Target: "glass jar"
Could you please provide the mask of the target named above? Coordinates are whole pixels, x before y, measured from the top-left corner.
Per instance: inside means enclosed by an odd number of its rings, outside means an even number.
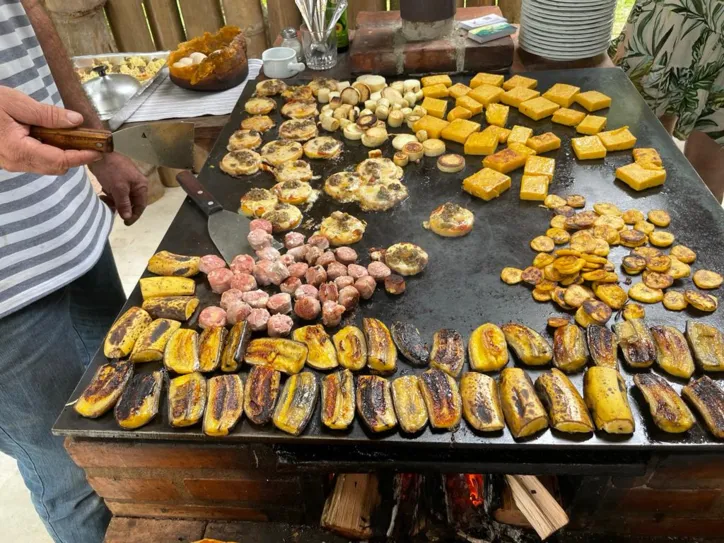
[[[296,56],[297,62],[303,62],[303,57],[302,46],[297,36],[296,30],[292,27],[288,27],[281,31],[282,41],[280,45],[282,47],[287,47],[291,48],[296,52]]]

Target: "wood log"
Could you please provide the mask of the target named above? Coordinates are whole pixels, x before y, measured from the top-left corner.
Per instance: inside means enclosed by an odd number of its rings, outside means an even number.
[[[218,0],[178,0],[186,31],[187,40],[195,37],[203,35],[204,32],[215,32],[224,25],[222,14]]]
[[[505,475],[506,481],[510,488],[516,505],[543,541],[552,534],[568,524],[569,518],[561,506],[536,476],[527,475]]]
[[[377,475],[370,473],[365,474],[338,474],[333,492],[326,501],[321,519],[321,526],[345,537],[356,539],[369,539],[373,534],[371,523],[371,516],[381,499],[378,487]]]
[[[362,11],[386,11],[387,5],[386,0],[349,0],[348,7],[348,29],[356,29],[356,22],[357,14]]]
[[[120,51],[127,52],[141,52],[157,50],[149,30],[142,4],[142,0],[108,0],[106,7],[106,14]]]
[[[297,29],[302,25],[303,21],[300,13],[296,5],[294,0],[267,0],[267,6],[269,30],[269,40],[272,44],[282,30],[287,27],[293,27]]]
[[[144,3],[148,19],[156,46],[160,50],[175,50],[178,44],[186,40],[183,27],[176,2],[176,0],[145,0]]]
[[[498,6],[501,10],[503,15],[511,24],[520,22],[522,0],[499,0]]]
[[[221,0],[227,24],[239,26],[244,32],[247,40],[248,54],[248,58],[261,58],[262,53],[268,46],[268,42],[266,34],[262,9],[261,4],[259,0],[248,0],[242,3],[237,0]]]
[[[117,52],[116,42],[107,24],[103,9],[106,0],[45,0],[45,6],[67,51],[70,56]]]

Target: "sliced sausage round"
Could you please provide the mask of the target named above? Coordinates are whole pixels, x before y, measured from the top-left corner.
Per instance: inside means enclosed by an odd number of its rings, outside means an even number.
[[[221,295],[220,306],[222,309],[227,310],[232,303],[239,302],[243,300],[243,291],[234,287],[233,284],[235,279],[232,279],[232,287]]]
[[[267,308],[271,314],[286,314],[292,312],[292,300],[290,294],[284,293],[279,293],[271,296],[267,302]]]
[[[288,266],[288,270],[290,274],[290,276],[294,277],[303,278],[308,270],[309,266],[306,262],[296,262]]]
[[[319,288],[319,300],[323,303],[329,300],[337,301],[339,293],[337,287],[334,282],[324,282]]]
[[[335,250],[335,255],[337,260],[341,263],[346,265],[351,264],[356,262],[358,257],[357,252],[353,249],[349,247],[340,247]]]
[[[325,268],[332,263],[336,262],[336,258],[333,252],[329,250],[324,252],[317,260],[315,264],[325,267]]]
[[[354,309],[359,303],[360,298],[360,294],[357,289],[353,286],[349,286],[344,288],[339,291],[338,303],[344,306],[348,310]]]
[[[281,283],[280,288],[281,292],[293,295],[298,288],[302,286],[302,282],[300,278],[296,277],[290,277]]]
[[[345,275],[339,277],[334,280],[335,284],[340,291],[343,287],[351,286],[355,283],[355,279],[349,275]]]
[[[289,232],[285,234],[284,240],[284,244],[287,249],[290,249],[304,245],[305,240],[305,236],[298,232]]]
[[[293,319],[287,315],[281,314],[271,315],[267,323],[267,333],[269,337],[284,337],[289,335],[293,326]]]
[[[323,251],[328,249],[330,245],[329,240],[325,237],[321,235],[317,234],[312,236],[307,240],[307,244],[311,246],[317,247]]]
[[[235,274],[229,268],[218,268],[211,271],[207,276],[208,281],[211,288],[214,293],[221,294],[231,288],[231,282]]]
[[[347,266],[338,262],[333,262],[328,265],[326,270],[327,274],[329,280],[334,280],[342,276],[347,275]]]
[[[293,256],[288,254],[283,254],[278,260],[288,267],[296,262]]]
[[[253,290],[255,291],[245,292],[243,296],[243,301],[248,304],[253,308],[265,308],[269,299],[269,295],[265,292],[261,290]]]
[[[306,262],[310,265],[314,265],[319,257],[323,254],[324,250],[316,246],[306,245],[307,249],[304,258]]]
[[[302,261],[306,259],[306,255],[308,251],[308,245],[300,245],[302,246],[294,247],[288,250],[286,254],[292,256],[297,262]]]
[[[274,261],[269,271],[269,278],[271,283],[277,286],[290,276],[288,268],[280,261]]]
[[[392,274],[385,279],[384,283],[386,291],[390,294],[395,295],[399,295],[405,292],[406,288],[405,278],[396,274]]]
[[[234,276],[231,281],[231,288],[238,290],[242,292],[246,292],[254,290],[257,288],[257,282],[254,276],[247,273],[234,273]]]
[[[367,266],[367,270],[370,276],[371,276],[377,281],[382,281],[386,278],[392,273],[390,269],[387,265],[382,262],[372,262]]]
[[[255,264],[253,272],[254,277],[260,286],[267,286],[271,284],[271,275],[274,262],[267,260],[260,260]]]
[[[206,255],[200,258],[199,269],[202,273],[209,273],[215,269],[222,268],[226,268],[226,263],[223,259],[216,255]]]
[[[300,299],[304,297],[310,297],[318,299],[318,290],[315,286],[311,285],[306,285],[302,284],[294,293],[295,299]]]
[[[346,309],[344,306],[331,300],[324,303],[322,311],[322,321],[324,326],[330,327],[334,327],[340,324],[342,316]]]
[[[327,281],[327,276],[326,272],[322,266],[315,266],[309,268],[305,274],[306,283],[317,287],[323,283]]]
[[[267,330],[267,324],[270,318],[270,314],[266,309],[262,308],[256,308],[251,310],[246,320],[252,330],[254,331]]]
[[[232,326],[237,323],[246,320],[248,316],[252,310],[252,307],[245,302],[241,301],[232,303],[228,308],[226,313],[227,319],[227,323]]]
[[[377,284],[375,280],[370,276],[365,276],[358,279],[354,282],[354,287],[359,293],[361,298],[366,300],[372,297],[376,289]]]
[[[250,255],[245,254],[243,255],[238,255],[234,258],[230,267],[236,273],[243,273],[252,274],[254,267],[255,263],[255,259]]]
[[[270,247],[273,239],[272,235],[264,230],[259,229],[257,230],[251,230],[247,236],[247,240],[252,248],[257,251],[265,248]]]
[[[321,305],[318,299],[308,296],[296,299],[294,307],[294,311],[296,315],[305,320],[313,320],[317,318],[321,310]]]
[[[220,307],[214,306],[210,306],[205,308],[199,313],[198,322],[200,328],[204,329],[212,327],[222,327],[226,325],[227,319],[226,311]]]
[[[366,267],[356,264],[349,264],[347,267],[348,275],[354,278],[354,279],[358,279],[365,276],[369,274]]]
[[[271,222],[267,220],[261,219],[253,219],[250,223],[249,228],[250,226],[250,231],[258,230],[262,230],[268,233],[268,234],[272,234],[273,226]]]
[[[279,259],[281,255],[279,251],[273,247],[269,246],[256,251],[256,254],[259,259],[275,261]]]

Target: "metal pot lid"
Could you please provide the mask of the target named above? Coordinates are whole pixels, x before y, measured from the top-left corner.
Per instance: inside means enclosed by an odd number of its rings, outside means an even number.
[[[124,74],[106,74],[106,66],[99,66],[92,69],[99,74],[99,77],[89,80],[83,84],[85,91],[92,101],[94,106],[100,115],[112,114],[122,108],[140,89],[141,85],[134,77]]]

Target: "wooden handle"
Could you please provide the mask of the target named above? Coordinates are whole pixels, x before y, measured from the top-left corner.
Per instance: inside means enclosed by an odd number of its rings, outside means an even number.
[[[45,144],[60,148],[66,150],[92,150],[104,153],[109,153],[113,151],[112,133],[108,130],[81,128],[68,129],[46,128],[33,126],[30,130],[30,135]]]
[[[208,216],[209,216],[224,209],[222,205],[216,199],[201,183],[196,176],[189,171],[181,171],[176,177],[180,185],[197,206]]]

